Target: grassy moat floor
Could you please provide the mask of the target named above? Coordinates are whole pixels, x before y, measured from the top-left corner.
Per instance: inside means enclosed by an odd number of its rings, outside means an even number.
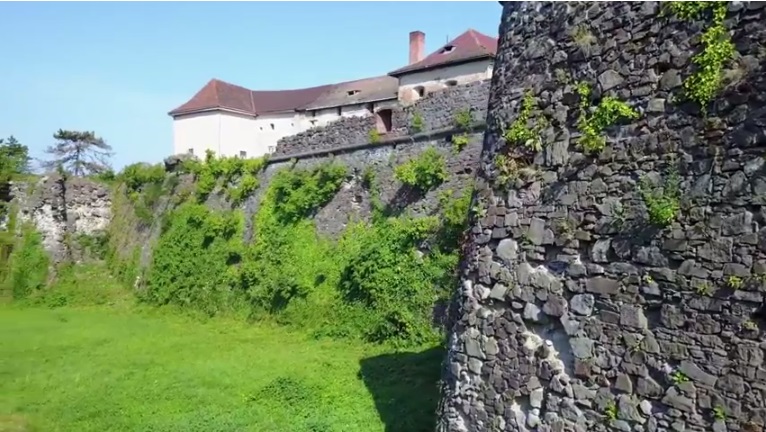
[[[168,311],[106,306],[53,308],[0,306],[0,432],[59,431],[148,431],[371,432],[413,432],[433,430],[442,352],[437,348],[425,348],[411,352],[399,352],[354,342],[317,339],[268,324],[252,324],[224,319],[201,321]]]

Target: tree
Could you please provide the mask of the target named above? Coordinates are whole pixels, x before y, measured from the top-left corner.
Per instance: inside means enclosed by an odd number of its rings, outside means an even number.
[[[28,147],[18,142],[19,141],[12,135],[6,139],[0,139],[0,175],[3,181],[9,180],[12,175],[27,173],[31,170],[29,166],[30,160]]]
[[[102,173],[112,168],[108,159],[113,155],[112,148],[102,138],[97,136],[91,131],[72,131],[59,129],[52,137],[58,141],[44,152],[52,156],[52,159],[42,162],[43,167],[47,169],[59,169],[68,174],[79,176]]]

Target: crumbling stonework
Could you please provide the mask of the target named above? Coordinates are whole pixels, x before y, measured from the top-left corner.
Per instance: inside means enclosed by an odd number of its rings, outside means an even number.
[[[578,431],[763,431],[766,420],[766,375],[763,307],[766,267],[766,154],[766,9],[763,2],[729,3],[726,21],[740,59],[726,66],[727,84],[704,117],[696,105],[682,100],[682,82],[695,69],[690,60],[699,50],[703,19],[694,24],[660,14],[659,2],[604,2],[596,3],[506,2],[503,11],[497,60],[491,88],[486,133],[478,174],[475,206],[484,209],[471,223],[470,243],[465,247],[461,284],[454,303],[438,431]],[[537,103],[535,118],[546,117],[549,122],[541,133],[545,147],[531,162],[537,174],[504,190],[493,161],[511,145],[501,135],[518,115],[524,90],[529,90]],[[639,111],[640,117],[605,129],[606,147],[598,156],[587,155],[577,145],[578,100],[575,82],[587,81],[594,90],[594,100],[611,95]],[[638,179],[667,179],[674,168],[679,171],[681,200],[679,216],[666,228],[649,222]]]
[[[13,184],[11,190],[13,203],[18,209],[18,220],[22,223],[31,222],[41,234],[44,248],[50,252],[54,262],[59,262],[67,258],[69,252],[66,240],[67,236],[102,234],[107,229],[111,216],[111,200],[107,186],[86,179],[72,178],[65,181],[60,175],[51,175],[40,178],[34,183],[21,182]]]

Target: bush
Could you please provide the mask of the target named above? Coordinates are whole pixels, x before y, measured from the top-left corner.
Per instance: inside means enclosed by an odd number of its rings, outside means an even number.
[[[448,179],[448,174],[444,157],[434,147],[430,147],[417,157],[395,168],[394,174],[396,178],[405,184],[425,192],[438,186]]]

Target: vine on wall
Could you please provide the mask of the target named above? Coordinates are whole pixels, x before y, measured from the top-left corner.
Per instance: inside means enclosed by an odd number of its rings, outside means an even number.
[[[707,13],[711,12],[711,23],[703,33],[701,39],[704,49],[693,57],[692,62],[696,65],[696,69],[684,82],[685,97],[698,103],[703,109],[708,106],[722,87],[723,77],[723,69],[726,63],[735,57],[736,50],[724,22],[727,12],[728,2],[715,1],[713,2],[670,2],[667,7],[669,11],[682,20],[693,21],[700,19]]]
[[[637,119],[639,116],[638,112],[624,102],[610,96],[604,97],[591,113],[589,107],[591,91],[590,86],[585,82],[581,82],[576,85],[576,90],[580,98],[579,111],[579,117],[577,123],[577,127],[581,134],[577,144],[586,152],[593,153],[602,151],[606,145],[606,138],[601,134],[606,128],[613,125],[619,120],[623,118],[631,120]]]

